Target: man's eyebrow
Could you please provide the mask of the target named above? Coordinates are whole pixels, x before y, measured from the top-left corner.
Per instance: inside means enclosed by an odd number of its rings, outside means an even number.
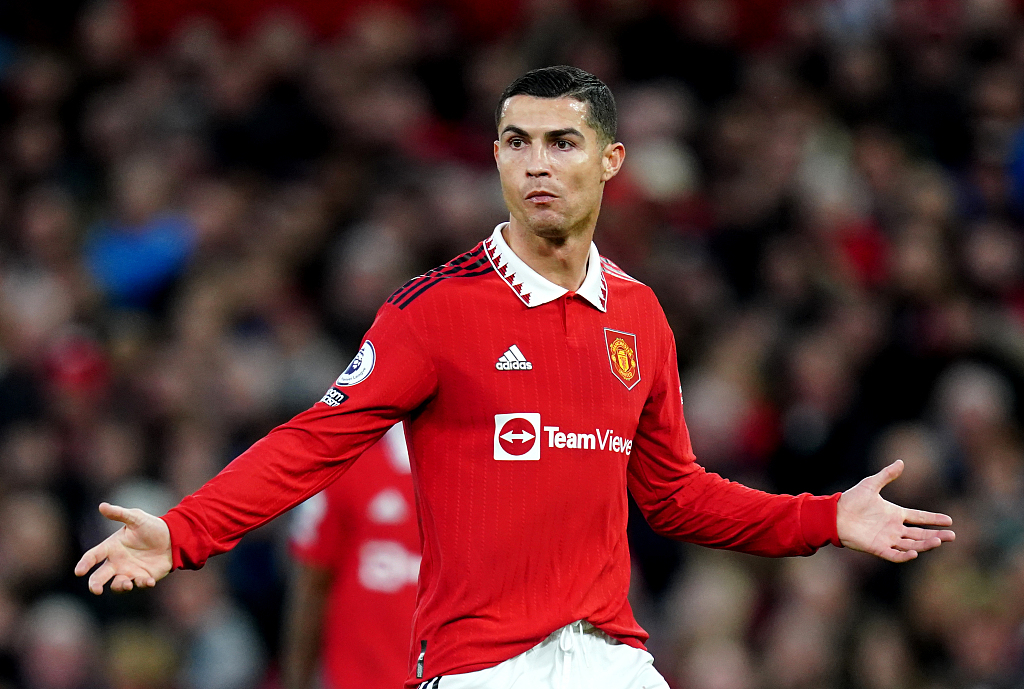
[[[545,138],[553,139],[571,135],[577,136],[581,138],[585,138],[584,134],[579,130],[572,127],[549,131],[545,133]],[[502,136],[510,132],[518,136],[526,138],[531,138],[529,134],[524,130],[514,125],[509,124],[501,132]]]
[[[515,134],[526,138],[530,138],[529,134],[524,130],[514,125],[508,125],[502,130],[501,134],[503,137],[505,133],[511,132]]]
[[[569,135],[574,135],[581,138],[585,138],[582,132],[575,128],[564,128],[562,129],[550,131],[545,134],[546,137],[551,139],[563,137]]]

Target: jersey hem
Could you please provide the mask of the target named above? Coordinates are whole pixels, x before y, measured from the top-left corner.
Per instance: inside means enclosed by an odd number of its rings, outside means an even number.
[[[470,673],[489,669],[511,660],[523,654],[541,644],[550,635],[545,635],[535,642],[516,652],[509,657],[502,660],[481,662],[462,665],[439,671],[435,669],[424,674],[423,678],[416,678],[415,671],[407,678],[404,685],[404,689],[417,689],[423,685],[424,681],[428,681],[438,677],[443,677]],[[624,635],[620,636],[594,624],[594,628],[599,630],[611,638],[623,644],[642,651],[649,650],[640,639],[632,635]]]

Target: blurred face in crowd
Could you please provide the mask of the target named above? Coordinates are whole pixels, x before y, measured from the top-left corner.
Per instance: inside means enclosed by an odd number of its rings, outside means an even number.
[[[557,239],[592,231],[598,216],[605,183],[617,174],[625,155],[623,144],[605,142],[587,120],[588,104],[572,98],[541,98],[517,94],[505,101],[498,128],[499,140],[494,142],[494,154],[500,176],[504,200],[515,224],[543,238]]]

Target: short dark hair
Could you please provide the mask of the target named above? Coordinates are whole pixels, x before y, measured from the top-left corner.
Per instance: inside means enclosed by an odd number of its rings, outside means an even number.
[[[495,113],[495,125],[499,125],[504,105],[509,98],[518,95],[525,95],[543,98],[556,98],[569,97],[588,104],[586,121],[598,134],[600,140],[607,144],[615,141],[617,126],[617,115],[615,102],[609,87],[595,76],[581,69],[571,66],[561,65],[531,70],[513,81],[502,93]]]

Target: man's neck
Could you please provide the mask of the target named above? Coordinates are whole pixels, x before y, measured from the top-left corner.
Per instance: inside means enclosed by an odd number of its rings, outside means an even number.
[[[552,239],[540,237],[516,222],[514,216],[503,229],[502,234],[506,242],[515,254],[532,269],[547,280],[567,290],[574,292],[580,288],[586,276],[590,247],[594,231],[592,227],[587,231],[562,238]]]

